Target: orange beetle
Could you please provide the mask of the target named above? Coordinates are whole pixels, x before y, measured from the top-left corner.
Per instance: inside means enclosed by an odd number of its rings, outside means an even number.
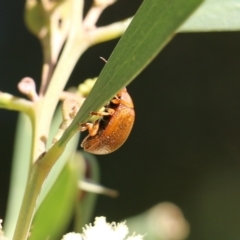
[[[82,141],[81,145],[85,151],[95,154],[101,155],[110,153],[116,150],[125,142],[129,135],[131,131],[135,118],[135,113],[133,103],[131,98],[126,89],[127,88],[123,88],[110,102],[105,108],[105,112],[91,112],[90,115],[97,115],[102,117],[93,123],[86,123],[80,124],[80,131],[89,130],[89,135]]]

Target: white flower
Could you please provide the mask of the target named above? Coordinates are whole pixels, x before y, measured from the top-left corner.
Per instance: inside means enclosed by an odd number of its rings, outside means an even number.
[[[69,233],[63,236],[62,240],[83,240],[81,236],[81,234],[72,232],[73,233]]]
[[[95,218],[94,227],[90,224],[83,228],[83,239],[86,240],[124,240],[128,233],[128,228],[125,222],[119,223],[114,223],[116,222],[111,223],[107,223],[105,217],[97,217]],[[125,240],[142,240],[142,236],[140,235],[132,235],[134,236],[130,236]]]
[[[91,224],[87,225],[83,228],[83,232],[81,235],[77,234],[70,236],[70,234],[65,235],[63,239],[61,240],[142,240],[144,236],[140,235],[137,235],[133,234],[133,235],[126,238],[127,235],[129,231],[127,226],[125,222],[119,223],[114,223],[116,222],[111,223],[107,223],[105,217],[96,217],[93,225]]]

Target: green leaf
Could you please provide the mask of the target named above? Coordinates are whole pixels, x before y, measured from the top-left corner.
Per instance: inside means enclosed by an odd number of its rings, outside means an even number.
[[[30,160],[31,147],[32,131],[31,123],[28,116],[24,114],[20,114],[18,122],[14,150],[13,162],[11,180],[11,184],[8,202],[7,211],[6,217],[4,223],[4,230],[6,235],[9,239],[13,239],[12,238],[17,220],[18,214],[20,209],[28,175]],[[69,157],[76,150],[79,138],[79,134],[76,134],[69,142],[67,147],[63,154],[53,168],[49,174],[42,188],[42,190],[37,203],[37,207],[39,207],[47,195],[57,179],[63,168],[64,168]],[[57,109],[52,122],[51,130],[49,140],[51,141],[47,144],[50,144],[60,125],[62,118],[60,109]]]
[[[10,185],[10,189],[7,207],[7,212],[6,217],[4,223],[4,231],[8,239],[13,239],[12,238],[20,209],[26,184],[28,175],[30,161],[31,143],[32,132],[31,127],[31,123],[27,115],[20,113],[18,121],[14,147],[14,151],[12,169]]]
[[[90,221],[93,216],[94,208],[96,203],[97,195],[96,193],[86,192],[82,192],[82,198],[78,201],[77,201],[75,210],[74,215],[74,232],[81,232],[83,227],[90,222]],[[86,177],[88,178],[95,183],[99,183],[99,178],[100,172],[97,160],[94,155],[84,152],[82,152],[83,156],[85,159],[87,169],[86,171],[90,175]]]
[[[39,206],[46,196],[57,179],[62,170],[65,166],[69,158],[72,154],[72,153],[76,151],[79,139],[80,134],[76,134],[68,143],[68,144],[64,152],[53,167],[50,172],[45,181],[43,186],[37,203],[37,207]],[[56,134],[62,121],[62,116],[61,107],[58,107],[54,115],[54,117],[52,121],[50,132],[47,145],[50,146],[52,142],[52,140]]]
[[[240,4],[239,0],[206,0],[187,21],[183,24],[179,30],[179,32],[196,32],[217,31],[240,31]]]
[[[119,42],[99,76],[98,80],[84,103],[75,119],[59,141],[59,146],[67,144],[66,143],[77,130],[79,122],[86,122],[89,117],[89,112],[98,110],[122,88],[130,83],[152,60],[163,48],[172,37],[180,26],[202,1],[203,0],[180,0],[176,1],[168,0],[145,0],[139,9],[131,23]]]
[[[77,183],[79,178],[80,172],[80,163],[78,155],[73,155],[71,160],[65,166],[49,192],[38,209],[34,217],[30,236],[28,240],[38,240],[47,239],[51,240],[56,239],[60,239],[60,237],[64,232],[71,218],[74,209],[74,205],[77,197],[78,192]]]

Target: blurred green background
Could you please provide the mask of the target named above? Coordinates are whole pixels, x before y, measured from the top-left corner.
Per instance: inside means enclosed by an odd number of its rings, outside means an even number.
[[[180,34],[175,37],[152,63],[135,81],[130,84],[128,90],[134,100],[136,112],[136,121],[131,135],[122,148],[112,154],[98,157],[101,170],[102,184],[119,190],[120,194],[119,198],[115,199],[99,196],[94,216],[106,215],[109,221],[118,221],[139,213],[162,201],[170,201],[178,205],[183,211],[191,227],[190,240],[210,240],[214,239],[223,240],[240,240],[240,234],[240,120],[240,32],[225,33],[204,33]],[[24,1],[2,0],[0,4],[0,91],[7,92],[20,96],[17,90],[17,84],[24,76],[29,76],[35,79],[38,85],[41,73],[42,55],[40,45],[36,39],[26,30],[23,20]],[[7,200],[15,126],[17,118],[17,113],[0,109],[0,179],[1,183],[0,206],[0,218],[4,218]],[[97,76],[103,67],[103,63],[99,60],[99,56],[108,58],[118,40],[94,46],[86,52],[77,65],[68,84],[68,87],[77,85],[87,78]],[[119,0],[116,4],[107,9],[99,21],[99,25],[104,25],[133,15],[142,1]]]

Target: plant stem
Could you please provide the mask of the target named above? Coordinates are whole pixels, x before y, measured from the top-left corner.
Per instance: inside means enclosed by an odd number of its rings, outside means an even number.
[[[60,58],[52,77],[45,95],[40,101],[36,111],[36,122],[34,128],[34,133],[35,131],[33,142],[37,142],[33,146],[33,153],[32,158],[34,162],[37,158],[42,151],[41,142],[42,141],[47,138],[51,124],[51,120],[60,96],[69,78],[76,63],[81,55],[89,46],[88,42],[84,39],[82,31],[82,18],[83,0],[74,0],[72,8],[73,8],[72,13],[71,27],[67,41]]]
[[[45,155],[40,160],[39,154],[43,153],[44,142],[47,138],[50,127],[52,117],[59,99],[61,93],[80,55],[88,48],[89,44],[84,40],[81,28],[83,0],[75,0],[73,3],[73,7],[72,22],[69,36],[62,54],[53,75],[45,96],[41,98],[36,102],[34,107],[35,113],[33,124],[33,141],[31,158],[34,163],[30,169],[29,176],[22,204],[17,223],[13,239],[16,240],[24,240],[27,238],[33,217],[36,202],[41,190],[42,185],[54,164],[64,151],[67,142],[61,146],[57,143],[53,145]]]
[[[28,236],[29,231],[31,224],[36,203],[38,197],[43,183],[50,171],[53,166],[59,157],[60,157],[64,150],[66,145],[59,146],[59,144],[55,144],[49,150],[42,158],[35,162],[31,169],[26,188],[20,212],[18,219],[17,224],[14,235],[13,240],[25,240]]]
[[[45,153],[45,143],[47,139],[53,114],[62,92],[75,65],[82,53],[90,46],[98,42],[104,41],[104,38],[99,37],[101,34],[97,35],[98,38],[95,42],[93,36],[84,30],[82,23],[83,0],[74,0],[73,3],[71,26],[67,41],[47,89],[45,95],[40,97],[39,100],[34,103],[33,130],[33,139],[31,159],[33,164],[30,171],[26,188],[16,227],[13,240],[24,240],[27,238],[33,217],[37,199],[40,193],[42,185],[55,163],[64,151],[66,144],[76,132],[78,127],[77,119],[72,123],[72,127],[68,129],[64,133],[60,140],[53,145],[42,158],[43,151]],[[88,117],[90,111],[87,111],[81,118]],[[107,39],[116,37],[117,34],[111,35]],[[123,30],[118,28],[117,32],[122,33]]]
[[[33,103],[30,101],[22,98],[16,97],[8,93],[6,93],[0,92],[0,107],[6,109],[20,111],[26,113],[31,119],[33,116]]]

